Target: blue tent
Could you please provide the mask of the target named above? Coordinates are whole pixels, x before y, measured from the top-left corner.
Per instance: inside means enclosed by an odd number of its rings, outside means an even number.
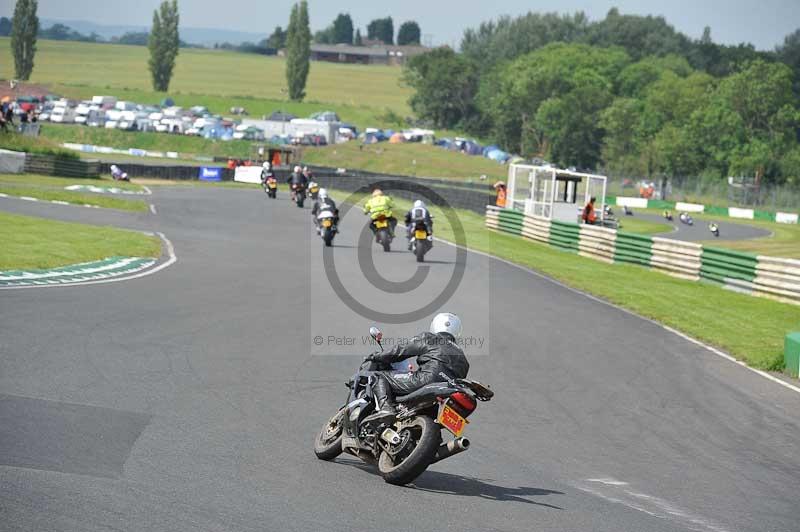
[[[510,159],[511,155],[499,149],[496,149],[491,151],[487,154],[487,158],[502,163],[504,163]]]

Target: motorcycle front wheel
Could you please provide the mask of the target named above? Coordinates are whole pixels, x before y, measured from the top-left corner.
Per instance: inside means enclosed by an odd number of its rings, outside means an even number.
[[[331,460],[337,457],[343,452],[342,445],[342,440],[344,425],[344,408],[342,408],[323,426],[315,441],[314,448],[315,455],[322,460]]]
[[[378,461],[378,468],[382,476],[387,483],[398,485],[404,485],[411,482],[424,472],[437,453],[438,448],[441,443],[441,429],[437,426],[432,418],[425,416],[417,416],[401,422],[395,427],[401,438],[401,443],[389,448],[397,452],[393,455],[383,450]]]

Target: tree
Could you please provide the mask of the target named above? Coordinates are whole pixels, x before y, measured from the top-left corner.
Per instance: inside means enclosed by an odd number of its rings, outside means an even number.
[[[800,29],[798,29],[786,36],[782,45],[776,49],[778,59],[784,63],[792,69],[794,78],[794,83],[793,83],[795,95],[800,99]]]
[[[416,90],[409,101],[411,107],[418,116],[432,122],[436,127],[447,128],[454,128],[466,126],[468,121],[473,120],[477,112],[474,99],[478,89],[479,72],[475,65],[463,56],[445,47],[412,57],[407,63],[404,73],[404,82]]]
[[[604,107],[610,104],[614,81],[629,62],[629,56],[621,49],[602,49],[580,44],[553,43],[541,49],[521,57],[500,67],[494,76],[482,76],[478,99],[482,112],[491,117],[493,134],[507,149],[517,151],[523,155],[546,155],[549,149],[548,132],[557,131],[551,127],[559,112],[568,112],[567,106],[577,104],[580,96],[588,98],[587,104],[578,106],[598,121],[601,108],[595,107],[604,101],[598,95],[605,94]],[[599,128],[590,127],[592,138],[577,160],[565,162],[590,166],[593,160],[599,157],[601,141],[595,136],[603,134]],[[539,107],[550,98],[549,109],[539,116]],[[577,139],[583,132],[562,133]],[[571,148],[559,151],[560,155],[577,152]],[[563,140],[562,146],[576,144],[569,140]],[[579,119],[569,116],[571,122]]]
[[[147,46],[149,39],[149,33],[145,32],[128,32],[120,36],[112,38],[110,42],[120,44],[142,46]]]
[[[8,36],[11,34],[12,26],[11,20],[6,17],[0,17],[0,36]]]
[[[149,64],[154,90],[163,92],[168,90],[180,44],[179,33],[179,17],[177,0],[164,0],[161,4],[159,9],[154,10],[153,21],[148,43],[150,54]]]
[[[281,26],[276,26],[273,32],[268,38],[266,44],[267,48],[281,49],[285,48],[286,44],[287,36],[286,31],[283,30]]]
[[[590,26],[587,36],[588,44],[605,47],[620,46],[626,50],[631,57],[637,60],[648,55],[664,56],[671,53],[685,55],[690,45],[689,39],[683,34],[678,32],[662,17],[627,15],[620,15],[615,7],[609,12],[604,20]]]
[[[287,33],[287,51],[286,74],[290,100],[301,101],[305,98],[305,88],[309,71],[311,32],[310,34],[307,1],[303,0],[293,6]]]
[[[333,22],[333,43],[336,44],[341,43],[352,44],[353,40],[353,23],[349,14],[344,13],[340,13]]]
[[[360,29],[357,29],[355,35],[353,44],[357,46],[363,46],[363,41]]]
[[[12,21],[11,36],[11,46],[15,63],[15,76],[21,80],[28,80],[33,70],[37,35],[39,28],[39,22],[37,14],[38,0],[17,0]]]
[[[397,45],[419,45],[421,42],[421,30],[417,22],[413,21],[407,21],[402,24],[399,29],[397,39]]]
[[[368,39],[373,40],[379,40],[385,44],[390,45],[394,44],[394,27],[392,17],[388,17],[381,19],[376,19],[370,22],[367,27],[368,35]]]

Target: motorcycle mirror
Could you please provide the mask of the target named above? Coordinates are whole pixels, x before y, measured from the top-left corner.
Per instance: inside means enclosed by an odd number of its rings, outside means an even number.
[[[370,334],[372,338],[376,341],[381,348],[382,348],[381,341],[382,337],[382,333],[377,327],[373,326],[370,329]]]

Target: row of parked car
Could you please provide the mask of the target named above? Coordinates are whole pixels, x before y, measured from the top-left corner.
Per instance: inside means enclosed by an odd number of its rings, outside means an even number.
[[[42,102],[25,100],[25,111],[32,109],[36,113],[38,121],[68,124],[77,124],[95,127],[133,131],[149,131],[200,136],[225,140],[236,139],[264,141],[263,132],[257,128],[238,124],[219,115],[214,115],[204,106],[196,106],[186,109],[173,105],[156,106],[139,104],[129,101],[122,101],[110,96],[94,96],[91,100],[77,101],[66,99],[48,99]],[[21,112],[23,106],[18,104]]]

